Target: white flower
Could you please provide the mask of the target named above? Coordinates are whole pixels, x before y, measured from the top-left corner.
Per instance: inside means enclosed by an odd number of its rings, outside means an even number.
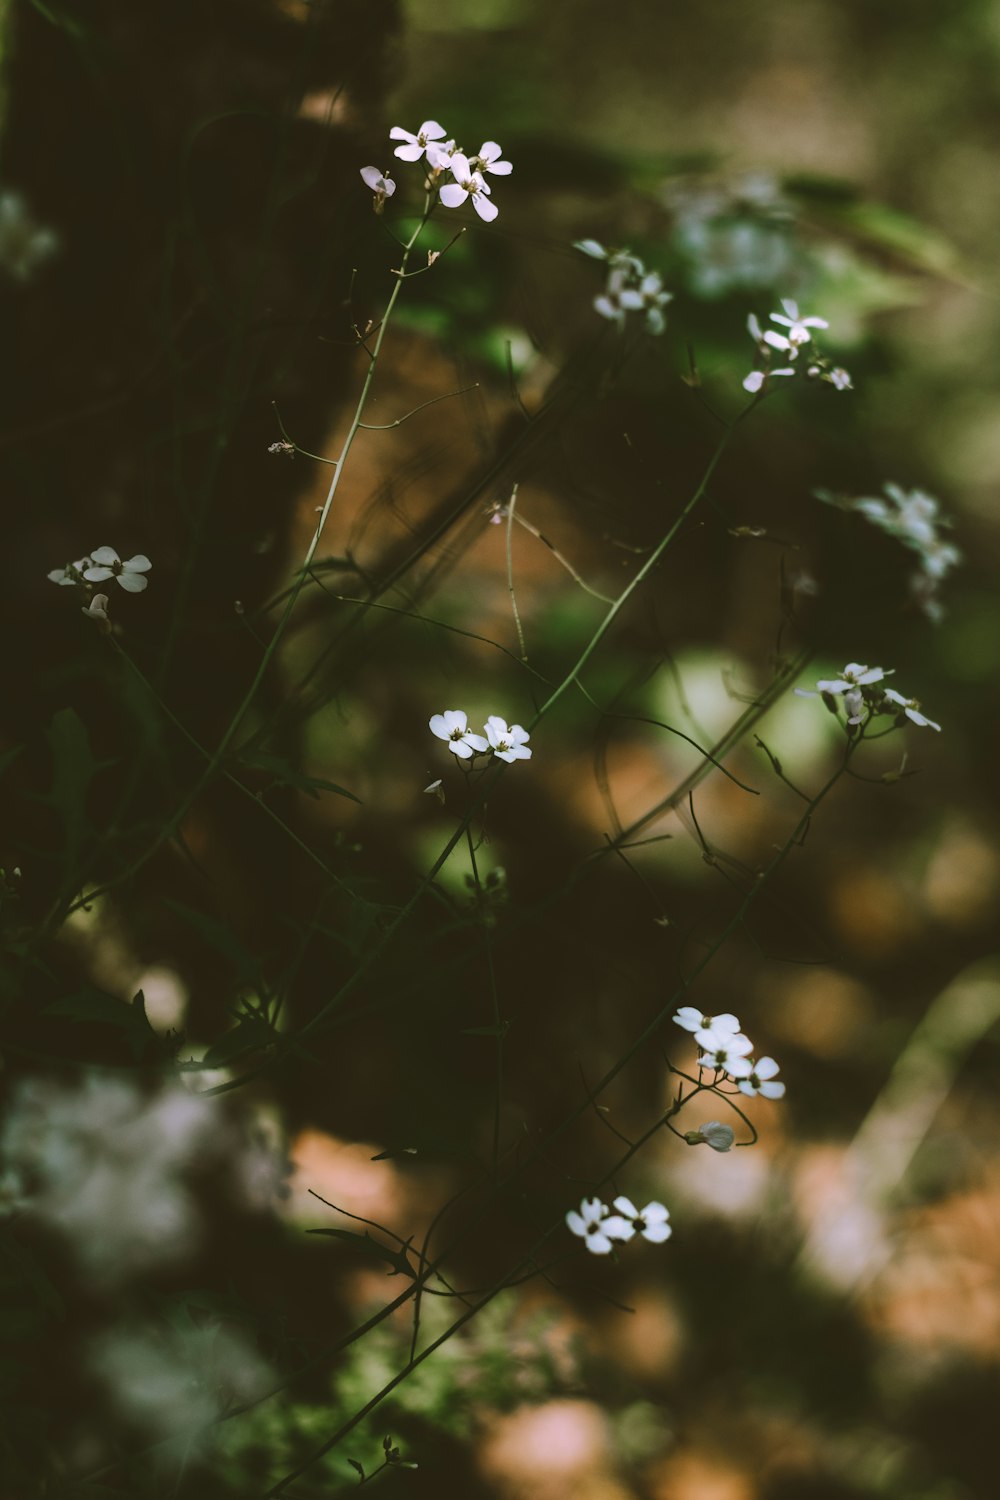
[[[839,679],[822,680],[817,682],[819,692],[837,695],[849,693],[857,689],[882,680],[887,673],[880,667],[871,668],[863,664],[853,662],[846,665]]]
[[[450,167],[451,159],[458,150],[457,140],[452,138],[442,142],[430,142],[427,147],[426,159],[433,172],[439,172]]]
[[[360,175],[367,186],[373,191],[375,196],[373,205],[376,213],[381,213],[387,199],[393,195],[396,189],[396,185],[392,179],[387,177],[374,166],[370,165],[360,169]]]
[[[109,599],[107,595],[99,593],[94,595],[89,605],[81,608],[83,613],[97,622],[99,630],[106,634],[110,627],[108,612]]]
[[[785,1084],[772,1082],[780,1069],[772,1057],[762,1057],[756,1064],[751,1061],[748,1075],[739,1079],[738,1086],[743,1093],[749,1096],[762,1095],[773,1100],[782,1097],[785,1092]]]
[[[436,714],[430,718],[429,727],[435,736],[448,742],[448,749],[461,759],[470,759],[473,754],[486,752],[489,748],[487,740],[481,736],[468,731],[467,714],[463,711],[446,710],[443,714]]]
[[[52,570],[47,575],[48,579],[60,586],[70,586],[81,581],[85,570],[90,567],[92,561],[88,556],[66,565],[65,568]]]
[[[864,696],[861,688],[853,688],[844,693],[844,705],[847,716],[847,724],[856,725],[862,723],[864,708]]]
[[[496,756],[510,763],[518,759],[531,758],[532,751],[526,747],[530,735],[519,725],[507,726],[506,722],[498,716],[491,716],[486,720],[485,731],[489,744]]]
[[[498,210],[489,199],[490,189],[482,175],[473,169],[468,159],[461,152],[455,152],[448,163],[455,179],[453,183],[446,184],[439,191],[440,201],[450,208],[458,207],[471,195],[473,206],[480,217],[488,222],[497,218]]]
[[[148,585],[148,581],[143,575],[151,569],[152,565],[149,559],[140,553],[122,562],[115,549],[102,545],[91,554],[91,566],[85,569],[83,576],[88,582],[100,582],[113,577],[125,591],[136,593],[144,591]]]
[[[708,1144],[713,1150],[724,1153],[731,1149],[735,1140],[735,1132],[729,1125],[716,1121],[706,1123],[697,1130],[686,1133],[686,1140],[691,1144]]]
[[[853,390],[852,380],[849,372],[842,367],[833,367],[826,378],[837,390]]]
[[[496,142],[488,141],[483,143],[479,151],[471,160],[471,165],[482,174],[489,174],[505,176],[510,174],[513,169],[512,163],[505,160],[500,159],[502,154],[501,148]]]
[[[630,1239],[635,1231],[632,1225],[624,1218],[618,1215],[610,1215],[608,1207],[598,1198],[582,1200],[579,1213],[571,1211],[566,1214],[566,1223],[573,1234],[584,1239],[590,1253],[602,1255],[610,1253],[616,1240],[623,1241]]]
[[[796,372],[792,367],[773,370],[756,370],[749,373],[742,382],[743,388],[751,394],[755,394],[761,390],[772,377],[793,376]]]
[[[628,1197],[620,1196],[614,1200],[613,1206],[624,1216],[631,1220],[629,1239],[637,1231],[647,1240],[654,1243],[662,1243],[672,1235],[672,1229],[669,1223],[669,1211],[660,1203],[652,1201],[639,1211]]]
[[[748,1077],[752,1067],[746,1059],[753,1049],[750,1040],[741,1033],[720,1035],[710,1029],[701,1033],[698,1039],[704,1051],[698,1059],[698,1068],[709,1068],[726,1073],[735,1079]]]
[[[770,320],[787,327],[788,332],[786,336],[767,329],[762,335],[763,341],[775,348],[788,352],[790,358],[795,358],[800,347],[810,341],[811,336],[810,329],[814,327],[826,329],[829,325],[826,320],[816,317],[801,317],[796,302],[782,299],[783,314],[770,314]]]
[[[578,242],[573,242],[573,246],[589,257],[600,260],[608,260],[609,253],[600,243],[593,239],[586,239]]]
[[[733,1013],[723,1013],[717,1016],[703,1014],[697,1008],[683,1005],[673,1017],[674,1022],[686,1030],[693,1033],[703,1029],[712,1028],[718,1034],[737,1034],[740,1030],[740,1022]]]
[[[663,290],[661,277],[654,271],[643,276],[637,287],[623,289],[618,295],[618,300],[621,307],[630,310],[646,310],[646,330],[652,334],[662,333],[666,325],[662,307],[672,299],[672,294]]]
[[[888,687],[884,692],[884,700],[897,705],[905,716],[920,727],[930,727],[939,732],[941,727],[938,723],[930,720],[920,712],[920,705],[917,699],[905,699],[901,694]]]
[[[394,153],[397,157],[405,161],[414,162],[420,159],[428,148],[429,143],[443,139],[446,133],[444,129],[436,120],[426,120],[420,127],[419,131],[415,134],[407,131],[401,127],[393,127],[390,131],[390,139],[402,141],[406,143],[396,147]]]

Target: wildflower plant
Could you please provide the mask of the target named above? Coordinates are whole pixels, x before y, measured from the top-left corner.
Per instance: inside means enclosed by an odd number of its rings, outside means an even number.
[[[449,1186],[421,1228],[322,1197],[309,1183],[312,1242],[391,1277],[391,1292],[330,1350],[302,1358],[291,1338],[279,1374],[245,1336],[195,1322],[161,1342],[162,1406],[182,1440],[327,1364],[404,1312],[410,1317],[409,1348],[334,1424],[324,1411],[299,1433],[268,1494],[282,1493],[342,1451],[363,1484],[386,1467],[412,1467],[389,1436],[373,1471],[343,1446],[490,1305],[558,1269],[566,1295],[588,1296],[579,1268],[611,1280],[618,1265],[640,1256],[669,1256],[688,1230],[665,1160],[645,1148],[709,1147],[694,1159],[700,1172],[724,1171],[714,1157],[754,1146],[773,1109],[795,1108],[797,1059],[782,1065],[750,1033],[760,1036],[758,1000],[716,978],[716,955],[747,931],[785,866],[873,741],[901,729],[941,727],[897,687],[892,669],[851,661],[796,693],[819,699],[844,730],[828,772],[803,791],[755,733],[764,714],[803,680],[808,651],[777,649],[728,729],[707,743],[692,713],[677,722],[622,710],[634,684],[600,653],[707,517],[735,538],[712,489],[745,424],[774,389],[853,389],[852,377],[824,351],[837,328],[808,302],[785,296],[763,322],[749,305],[733,315],[728,333],[741,364],[675,382],[714,422],[698,475],[686,493],[662,499],[656,533],[636,543],[604,531],[616,564],[597,588],[565,545],[518,512],[518,486],[532,477],[532,443],[580,396],[569,378],[535,409],[502,457],[428,518],[406,519],[407,548],[372,565],[359,544],[351,488],[366,473],[355,449],[392,442],[424,409],[466,393],[443,390],[392,420],[375,405],[397,313],[414,276],[448,277],[452,268],[439,249],[419,264],[431,220],[490,234],[514,168],[491,137],[469,151],[435,118],[392,127],[378,164],[357,167],[379,220],[362,215],[371,237],[392,246],[371,316],[356,313],[354,283],[344,289],[354,399],[334,457],[261,433],[262,464],[268,451],[296,464],[268,464],[284,474],[323,474],[304,539],[272,597],[227,602],[225,626],[248,653],[226,690],[222,728],[209,739],[189,722],[182,684],[170,674],[172,636],[186,628],[183,572],[159,661],[145,610],[159,600],[168,569],[152,541],[157,597],[120,600],[146,591],[154,568],[144,551],[125,557],[105,544],[47,574],[132,718],[140,748],[131,781],[155,784],[163,815],[127,821],[130,802],[105,774],[128,751],[128,734],[66,706],[44,736],[45,780],[28,793],[61,824],[60,877],[21,915],[24,888],[45,884],[26,838],[16,885],[3,879],[13,972],[46,1020],[91,1027],[112,1040],[77,1091],[30,1080],[16,1093],[3,1135],[11,1163],[10,1209],[70,1242],[99,1285],[122,1284],[106,1268],[123,1261],[174,1267],[197,1242],[198,1210],[187,1178],[195,1157],[223,1171],[217,1094],[239,1094],[249,1083],[302,1077],[340,1107],[340,1074],[384,1087],[393,1138],[367,1164],[400,1172],[429,1158]],[[542,946],[559,955],[560,903],[619,866],[653,900],[644,927],[661,947],[637,986],[642,1014],[626,1013],[627,1035],[595,1079],[559,1064],[559,1103],[535,1116],[510,1081],[533,1053],[541,1006],[523,1002],[518,943],[554,909]],[[608,387],[646,335],[669,347],[667,272],[589,237],[574,246],[604,274],[580,322],[596,315],[625,336],[594,385]],[[120,968],[146,963],[166,930],[205,954],[224,1001],[184,1026],[156,1029],[146,1001],[98,988],[104,957],[117,941]],[[676,812],[690,829],[700,875],[723,884],[727,906],[707,943],[697,911],[685,919],[686,938],[640,865],[643,829]],[[699,819],[702,784],[760,795],[735,752],[771,769],[798,800],[791,816],[782,804],[749,863],[725,853]],[[682,741],[698,762],[627,821],[609,791],[607,745],[616,724]],[[959,561],[934,500],[886,485],[886,498],[860,497],[850,508],[919,555],[922,578],[935,586]],[[579,765],[558,737],[589,735],[608,832],[559,871],[547,860],[554,800],[580,798]],[[158,1339],[147,1329],[94,1343],[89,1365],[138,1421],[156,1427],[142,1398]],[[574,604],[545,648],[535,647],[512,537],[537,551]],[[467,523],[496,570],[445,620],[431,602],[444,549]],[[382,629],[417,629],[433,641],[431,670],[358,671],[363,646]],[[637,1129],[610,1119],[616,1083],[639,1057],[655,1059],[661,1097]],[[462,1089],[391,1071],[387,1058],[415,1047],[418,1032],[465,1073]],[[590,932],[574,956],[578,1027],[589,1031]],[[193,1378],[199,1349],[214,1347],[227,1403]],[[385,1059],[355,1058],[349,1049],[376,1017],[385,1037]],[[131,953],[120,914],[156,871]],[[86,951],[87,981],[55,994],[66,952]],[[251,920],[253,885],[267,877],[280,920]],[[248,875],[238,857],[222,857],[219,829],[239,822]],[[496,1248],[487,1278],[465,1277],[482,1239]],[[371,862],[370,845],[404,850],[388,879]],[[467,1110],[457,1143],[436,1126]],[[223,877],[240,887],[231,911],[217,888]],[[517,827],[538,843],[517,858]],[[736,288],[763,307],[758,281]],[[116,1082],[113,1070],[133,1067],[139,1082]]]

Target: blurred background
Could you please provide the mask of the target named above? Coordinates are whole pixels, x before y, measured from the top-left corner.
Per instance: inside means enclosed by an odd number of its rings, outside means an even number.
[[[1000,1161],[997,1096],[998,453],[1000,5],[993,0],[783,0],[691,6],[512,0],[215,0],[210,4],[10,0],[1,8],[0,293],[7,336],[0,443],[8,558],[0,757],[3,975],[2,1463],[9,1495],[265,1495],[354,1417],[411,1359],[412,1302],[351,1343],[351,1332],[406,1288],[398,1261],[331,1228],[444,1255],[449,1287],[479,1295],[539,1244],[545,1270],[489,1302],[282,1494],[345,1493],[382,1464],[386,1434],[413,1468],[377,1476],[399,1493],[563,1500],[972,1500],[993,1495],[1000,1310]],[[460,843],[408,920],[394,926],[467,809],[466,783],[426,721],[447,707],[528,724],[701,481],[755,361],[747,314],[766,320],[785,297],[830,323],[817,347],[854,382],[781,381],[736,430],[697,509],[594,656],[475,817],[479,887]],[[330,484],[322,459],[339,453],[369,361],[357,340],[379,319],[421,201],[421,169],[394,160],[388,130],[431,118],[468,147],[496,139],[515,171],[493,182],[498,221],[437,214],[419,244],[445,253],[402,290],[364,420],[324,535],[322,560],[224,767],[189,799],[253,676]],[[660,1025],[592,1105],[589,1092],[673,997],[709,1013],[736,1010],[758,1050],[779,1059],[787,1097],[747,1103],[759,1143],[721,1155],[655,1128],[696,1054],[689,1034]],[[888,668],[942,731],[910,725],[863,750],[740,924],[743,899],[842,757],[843,731],[808,690],[852,661]],[[849,506],[888,483],[936,496],[962,560],[927,598],[917,555]],[[591,1260],[560,1222],[591,1191],[668,1205],[674,1237]],[[604,268],[572,247],[586,237],[637,254],[673,294],[662,338],[599,317]],[[112,592],[110,639],[45,575],[104,544],[153,560],[146,593]],[[439,1338],[467,1303],[425,1296],[415,1350]],[[397,192],[377,218],[358,172],[393,167]],[[679,1116],[682,1131],[726,1115],[716,1099]]]

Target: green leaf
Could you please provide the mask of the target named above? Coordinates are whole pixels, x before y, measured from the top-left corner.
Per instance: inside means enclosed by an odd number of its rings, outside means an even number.
[[[354,794],[335,783],[297,771],[283,758],[262,752],[250,751],[240,755],[239,760],[244,766],[267,772],[279,783],[301,790],[318,799],[320,791],[329,791],[360,804],[360,799]]]
[[[246,949],[229,926],[178,901],[167,899],[164,904],[193,929],[210,948],[230,961],[239,976],[249,982],[257,985],[260,978],[260,967],[258,959]]]
[[[152,1045],[159,1045],[160,1039],[146,1016],[144,993],[139,990],[130,1004],[89,986],[75,994],[53,1002],[44,1008],[44,1013],[86,1023],[116,1026],[128,1034],[131,1051],[138,1061]]]
[[[319,1228],[306,1231],[307,1233],[335,1238],[348,1245],[369,1259],[389,1264],[392,1268],[391,1274],[404,1274],[413,1277],[413,1269],[408,1259],[405,1247],[395,1250],[380,1243],[367,1233],[361,1234],[339,1228]]]
[[[203,1065],[209,1067],[221,1067],[238,1057],[249,1052],[269,1047],[275,1042],[275,1031],[263,1017],[256,1015],[243,1016],[236,1026],[211,1045],[203,1059]]]

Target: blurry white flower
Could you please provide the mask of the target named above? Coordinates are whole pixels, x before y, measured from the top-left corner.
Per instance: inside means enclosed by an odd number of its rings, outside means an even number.
[[[91,554],[91,566],[85,569],[83,576],[88,582],[99,582],[114,577],[122,588],[128,592],[138,593],[147,589],[148,581],[143,575],[151,569],[152,565],[149,559],[140,553],[123,562],[113,548],[102,545]]]
[[[609,252],[595,240],[591,239],[573,242],[572,246],[591,258],[607,261]]]
[[[773,377],[793,376],[796,372],[792,367],[779,369],[767,370],[756,370],[749,373],[742,382],[743,388],[751,394],[755,394],[764,388],[769,380]]]
[[[82,581],[85,569],[92,565],[92,561],[89,557],[85,557],[68,564],[63,568],[50,571],[47,575],[48,579],[60,586],[71,586]]]
[[[702,1037],[708,1039],[710,1046],[701,1041],[703,1052],[698,1059],[698,1068],[709,1068],[727,1073],[733,1079],[746,1078],[751,1070],[747,1058],[752,1051],[752,1044],[748,1038],[740,1033],[719,1035],[710,1030],[702,1033]]]
[[[469,759],[476,753],[484,753],[490,748],[486,738],[469,731],[467,716],[464,711],[447,710],[442,714],[437,714],[431,717],[429,724],[432,733],[440,739],[447,741],[449,750],[461,759]]]
[[[381,213],[387,199],[393,195],[396,189],[396,185],[392,179],[385,176],[374,166],[370,165],[360,169],[360,174],[364,182],[374,193],[373,207],[376,213]],[[283,445],[272,445],[269,451],[284,451]]]
[[[488,141],[483,143],[478,153],[470,159],[471,164],[474,169],[482,174],[490,174],[505,176],[510,174],[513,169],[512,163],[501,159],[502,153],[501,148],[496,142]]]
[[[847,716],[847,724],[857,725],[862,722],[864,714],[864,696],[861,688],[853,688],[844,693],[844,705]]]
[[[848,371],[841,367],[833,367],[826,378],[837,390],[849,390],[853,389],[852,380]]]
[[[707,1144],[714,1150],[721,1153],[728,1152],[733,1146],[735,1139],[735,1131],[728,1125],[714,1120],[703,1125],[699,1129],[687,1132],[685,1138],[691,1144]]]
[[[532,752],[527,746],[529,735],[521,726],[516,724],[509,727],[503,719],[497,716],[491,716],[486,720],[485,731],[490,746],[497,757],[509,763],[519,759],[531,758]]]
[[[459,207],[469,196],[478,215],[487,222],[494,220],[498,214],[498,210],[489,197],[491,191],[481,173],[473,169],[469,161],[463,154],[457,152],[452,155],[448,164],[456,181],[441,186],[439,193],[440,201],[450,208]]]
[[[58,238],[54,231],[39,224],[32,216],[20,194],[10,191],[0,192],[0,269],[14,279],[23,283],[29,281],[38,267],[58,249]]]
[[[618,300],[621,307],[627,310],[646,310],[646,323],[647,331],[653,334],[661,334],[667,324],[661,308],[672,299],[672,294],[663,290],[662,280],[658,273],[651,272],[644,275],[636,287],[625,287],[618,295]]]
[[[633,1222],[629,1225],[632,1234],[637,1232],[648,1241],[655,1243],[662,1243],[672,1235],[672,1229],[669,1223],[669,1211],[660,1203],[652,1201],[639,1211],[628,1197],[620,1196],[614,1200],[613,1206],[624,1216]]]
[[[920,702],[915,699],[905,699],[901,694],[890,688],[884,690],[883,701],[888,701],[898,706],[906,717],[912,722],[921,727],[930,727],[939,732],[941,727],[938,723],[930,720],[920,712]]]
[[[597,1198],[582,1200],[579,1213],[571,1211],[566,1214],[566,1222],[573,1235],[584,1238],[588,1250],[592,1253],[602,1255],[610,1253],[616,1240],[623,1241],[631,1238],[635,1231],[632,1225],[625,1219],[617,1215],[610,1215],[607,1205]]]
[[[446,133],[444,129],[437,121],[429,120],[422,123],[417,133],[411,133],[401,127],[393,127],[390,131],[390,139],[401,141],[405,144],[396,147],[394,153],[396,157],[409,162],[414,162],[424,155],[429,143],[443,139]]]
[[[740,1022],[733,1013],[725,1013],[715,1016],[702,1014],[697,1008],[683,1005],[673,1017],[674,1022],[686,1030],[693,1033],[703,1029],[712,1029],[718,1034],[734,1034],[740,1032]]]
[[[445,794],[443,790],[442,780],[439,778],[423,789],[424,794],[428,794],[433,795],[443,806],[445,801]]]
[[[749,1096],[762,1095],[773,1100],[781,1097],[785,1094],[785,1084],[772,1082],[779,1070],[778,1064],[771,1057],[763,1057],[757,1063],[752,1063],[748,1075],[739,1079],[738,1086],[743,1093]]]
[[[242,1336],[213,1323],[196,1328],[170,1327],[110,1328],[92,1343],[88,1363],[95,1374],[105,1382],[121,1415],[154,1433],[181,1438],[187,1448],[196,1435],[190,1429],[206,1428],[232,1406],[260,1399],[275,1377]]]
[[[825,328],[829,326],[826,320],[818,317],[801,317],[796,302],[789,300],[782,300],[783,314],[770,314],[770,320],[788,328],[787,335],[778,334],[772,330],[765,331],[762,336],[765,342],[775,348],[788,352],[790,358],[795,358],[800,347],[811,340],[810,328]]]

